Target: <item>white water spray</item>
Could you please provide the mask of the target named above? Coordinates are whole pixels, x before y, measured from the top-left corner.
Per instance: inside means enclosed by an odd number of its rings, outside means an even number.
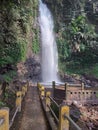
[[[45,4],[43,4],[41,0],[40,0],[40,4],[39,9],[40,15],[39,19],[41,31],[41,35],[42,49],[42,80],[45,82],[50,81],[54,81],[52,80],[58,81],[57,70],[58,72],[58,55],[56,43],[55,38],[54,31],[53,33],[54,26],[52,16],[49,10]]]

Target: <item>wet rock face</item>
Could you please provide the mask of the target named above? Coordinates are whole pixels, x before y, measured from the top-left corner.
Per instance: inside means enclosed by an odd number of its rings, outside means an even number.
[[[67,23],[69,23],[71,20],[74,12],[71,10],[78,9],[79,11],[80,7],[80,6],[78,2],[75,1],[77,0],[69,0],[71,1],[67,0],[43,0],[44,4],[45,2],[46,4],[49,8],[51,11],[54,18],[54,21],[55,19],[58,26],[60,22]]]
[[[51,11],[56,24],[57,24],[56,27],[57,28],[59,28],[60,24],[61,23],[65,23],[65,24],[69,23],[72,19],[72,17],[73,19],[75,14],[76,16],[80,14],[80,12],[78,12],[82,9],[80,8],[83,8],[85,12],[87,17],[91,23],[96,25],[97,26],[98,24],[98,11],[97,9],[98,1],[96,0],[91,1],[87,0],[80,1],[76,0],[43,0],[44,3],[48,6]],[[95,31],[98,32],[98,31],[97,27],[95,27]],[[76,10],[77,10],[77,12],[73,12]]]
[[[28,59],[27,60],[25,64],[27,69],[27,71],[28,71],[26,75],[28,79],[31,79],[33,81],[40,81],[41,79],[41,66],[39,58],[36,56],[33,57]]]
[[[98,5],[98,0],[95,0],[91,1],[86,1],[85,4],[85,11],[87,15],[87,17],[92,24],[98,25],[98,7],[97,9]],[[96,26],[95,28],[97,29]],[[97,30],[96,31],[97,33]]]

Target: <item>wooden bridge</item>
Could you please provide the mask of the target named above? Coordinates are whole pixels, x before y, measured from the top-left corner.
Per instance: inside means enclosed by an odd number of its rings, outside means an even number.
[[[9,115],[12,113],[9,110],[9,108],[4,108],[0,109],[0,130],[10,130],[8,129],[15,130],[33,130],[31,129],[38,130],[83,130],[71,119],[70,114],[70,110],[69,103],[72,103],[74,100],[78,102],[81,101],[81,104],[83,101],[83,104],[89,100],[90,100],[89,104],[90,103],[98,104],[98,90],[96,87],[96,91],[94,88],[93,90],[85,88],[84,84],[78,84],[58,83],[52,82],[51,84],[49,83],[39,83],[35,84],[35,85],[31,83],[31,84],[26,83],[22,88],[22,91],[17,92],[16,95],[16,108],[11,119],[9,119]],[[22,118],[18,120],[15,119],[18,113],[18,117],[20,112],[22,113]],[[60,97],[59,92],[63,93],[62,94]],[[25,105],[24,106],[22,105],[25,101]],[[96,102],[92,102],[96,100]],[[83,95],[81,96],[78,95]],[[79,97],[78,99],[77,96]],[[73,90],[72,88],[73,86]],[[57,97],[56,95],[57,93]]]

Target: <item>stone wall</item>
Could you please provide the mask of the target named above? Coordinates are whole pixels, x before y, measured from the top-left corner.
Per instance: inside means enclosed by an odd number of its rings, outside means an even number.
[[[67,85],[67,89],[66,92],[67,92],[66,97],[67,101],[71,102],[76,101],[80,103],[95,103],[96,104],[97,103],[98,105],[98,88],[92,88],[94,87],[88,88],[83,87],[85,88],[81,87],[83,86],[74,87],[69,85],[68,87]]]

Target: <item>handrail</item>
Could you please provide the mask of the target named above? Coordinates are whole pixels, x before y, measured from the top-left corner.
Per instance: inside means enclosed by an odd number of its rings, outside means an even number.
[[[47,105],[49,108],[56,121],[58,124],[59,122],[59,120],[56,115],[52,109],[49,105]]]
[[[74,83],[62,82],[56,82],[55,85],[57,86],[61,85],[65,85],[67,83],[68,86],[76,86],[81,87],[81,83],[79,84]],[[40,84],[45,86],[52,87],[52,83],[50,82],[41,82]],[[88,85],[84,84],[85,87],[88,87]],[[91,87],[90,85],[89,87]]]
[[[68,86],[81,86],[81,82],[80,84],[73,83],[63,82],[55,82],[55,85],[65,85],[67,83]],[[42,82],[39,84],[47,86],[50,85],[52,86],[52,82]]]
[[[59,108],[59,106],[53,98],[49,96],[50,100]]]
[[[70,123],[77,129],[75,130],[82,130],[70,117],[65,114],[64,115],[65,120],[67,118]]]
[[[51,92],[50,91],[46,92],[46,96],[44,95],[45,94],[45,90],[47,90],[45,88],[43,89],[44,86],[41,85],[41,84],[38,83],[38,87],[40,92],[39,93],[40,93],[41,100],[44,103],[44,101],[46,101],[45,105],[46,104],[46,107],[45,108],[47,109],[45,111],[46,111],[46,113],[50,111],[53,116],[59,127],[58,127],[58,130],[63,130],[63,127],[64,129],[69,130],[69,122],[75,127],[76,130],[83,130],[71,119],[71,117],[69,116],[69,106],[66,105],[66,104],[63,102],[63,104],[60,105],[58,105],[57,102],[51,97]],[[51,102],[56,105],[56,106],[59,109],[59,120],[53,109],[52,109],[52,107],[51,107]],[[55,82],[52,83],[53,86],[53,90],[55,89],[56,85]],[[43,91],[44,91],[44,94],[43,94]],[[43,98],[43,95],[44,95],[44,98]],[[45,100],[42,100],[45,99]],[[54,92],[54,91],[53,91]]]
[[[4,107],[0,109],[0,115],[1,121],[0,126],[0,130],[9,130],[9,108],[8,107]]]
[[[11,127],[13,123],[17,113],[19,109],[19,107],[17,107],[15,112],[10,122],[9,129]]]
[[[0,111],[0,130],[9,130],[13,123],[16,116],[18,112],[21,112],[21,106],[22,100],[25,95],[27,91],[28,85],[29,85],[27,81],[27,85],[26,83],[23,87],[22,85],[22,91],[20,91],[16,92],[16,97],[17,95],[16,100],[16,108],[11,120],[10,122],[9,119],[9,108],[7,107],[1,108]]]
[[[4,118],[0,118],[0,124],[1,126],[4,122]]]

